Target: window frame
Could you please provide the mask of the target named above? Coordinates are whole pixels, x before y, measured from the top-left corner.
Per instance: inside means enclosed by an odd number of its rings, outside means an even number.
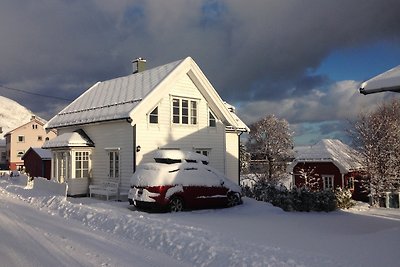
[[[18,135],[17,140],[18,143],[25,143],[25,136],[23,135]]]
[[[108,166],[107,168],[108,170],[107,175],[109,179],[114,179],[119,181],[119,180],[121,176],[121,170],[120,166],[121,162],[121,157],[120,148],[114,148],[112,149],[106,149],[107,155]],[[113,155],[113,157],[110,156]],[[114,156],[117,155],[117,157]]]
[[[207,110],[209,111],[208,114],[208,127],[211,128],[216,128],[217,126],[217,119],[215,115],[211,110],[212,109]],[[215,125],[212,125],[212,121],[213,123]]]
[[[332,175],[322,175],[323,187],[324,190],[334,190],[334,176]]]
[[[25,150],[17,150],[17,158],[23,158],[21,157],[25,154]]]
[[[198,99],[188,98],[184,97],[172,96],[171,103],[171,120],[172,124],[177,125],[187,125],[198,126],[198,111],[199,101]]]
[[[159,112],[158,108],[159,108],[157,105],[156,107],[152,109],[152,110],[148,115],[148,120],[149,124],[158,124],[159,122]],[[155,120],[153,123],[152,119],[156,119]]]
[[[90,168],[90,151],[85,150],[82,150],[78,151],[74,151],[74,177],[75,178],[79,179],[80,178],[89,178]],[[86,161],[86,167],[85,164],[84,164]],[[78,174],[79,171],[79,176]]]
[[[351,190],[354,190],[355,186],[355,178],[351,176],[352,177],[348,177],[347,184],[347,188]]]

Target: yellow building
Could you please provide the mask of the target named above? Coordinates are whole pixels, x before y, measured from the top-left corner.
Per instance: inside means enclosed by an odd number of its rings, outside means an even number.
[[[52,130],[47,133],[43,126],[47,122],[40,119],[35,116],[32,116],[30,122],[16,128],[5,134],[6,144],[6,161],[10,170],[17,170],[21,168],[24,164],[24,162],[21,158],[30,147],[41,147],[45,141],[56,137],[56,131]]]

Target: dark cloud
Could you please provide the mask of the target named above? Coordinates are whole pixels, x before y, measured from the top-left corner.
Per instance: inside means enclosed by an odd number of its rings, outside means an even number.
[[[326,56],[336,50],[382,40],[400,43],[400,0],[330,1],[311,0],[305,1],[274,1],[260,0],[248,1],[232,0],[221,1],[215,0],[193,1],[174,0],[166,1],[61,1],[43,0],[32,2],[5,0],[0,2],[0,84],[73,99],[96,81],[125,75],[131,72],[130,60],[139,56],[148,58],[149,68],[188,56],[194,58],[224,99],[234,103],[241,101],[244,106],[252,101],[268,100],[281,101],[295,97],[314,94],[313,89],[331,86],[328,77],[311,74]],[[65,104],[60,101],[34,98],[0,90],[0,94],[12,97],[35,112],[52,115]],[[300,116],[297,121],[309,119],[312,115],[308,112]],[[326,99],[327,108],[332,104]]]

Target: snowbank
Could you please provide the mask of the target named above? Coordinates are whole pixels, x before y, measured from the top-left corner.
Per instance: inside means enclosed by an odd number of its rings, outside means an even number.
[[[396,266],[400,261],[400,257],[397,251],[400,246],[400,217],[392,216],[391,220],[368,216],[371,209],[354,211],[361,215],[348,212],[316,213],[287,213],[266,203],[244,198],[244,204],[229,209],[207,210],[169,214],[153,214],[137,211],[126,202],[102,201],[89,198],[69,198],[47,194],[42,191],[11,183],[8,179],[0,178],[0,194],[12,198],[17,198],[31,205],[41,212],[64,218],[67,225],[78,222],[88,228],[88,233],[92,230],[103,232],[105,240],[110,235],[125,242],[134,242],[142,247],[171,257],[190,266],[364,266]],[[126,266],[133,266],[136,259],[127,256]],[[399,216],[399,211],[390,211]],[[388,215],[384,210],[378,210]]]
[[[46,192],[50,195],[62,196],[66,197],[67,196],[67,192],[68,186],[66,183],[60,183],[40,177],[35,177],[33,183],[33,189]]]

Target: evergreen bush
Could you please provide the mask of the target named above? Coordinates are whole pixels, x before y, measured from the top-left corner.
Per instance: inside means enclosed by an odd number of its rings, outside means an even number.
[[[346,208],[351,207],[351,203],[355,203],[351,199],[351,192],[348,190],[338,190],[334,191],[330,190],[318,191],[312,191],[306,187],[297,188],[295,187],[289,190],[282,185],[274,185],[267,183],[257,183],[252,188],[248,187],[243,187],[243,195],[254,198],[260,201],[268,202],[275,206],[279,207],[286,211],[303,211],[307,212],[312,211],[323,211],[327,212],[336,210],[338,208]]]

